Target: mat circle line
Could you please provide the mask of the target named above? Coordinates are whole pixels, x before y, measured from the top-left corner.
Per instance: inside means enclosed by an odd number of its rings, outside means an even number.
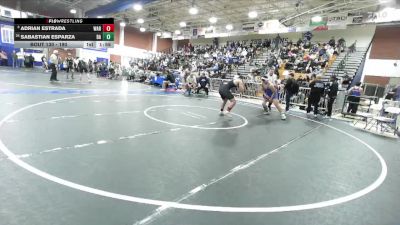
[[[333,129],[354,139],[362,144],[375,154],[381,165],[381,172],[378,178],[370,185],[354,193],[341,197],[330,200],[306,204],[300,205],[281,206],[273,207],[240,207],[218,206],[187,204],[170,201],[165,201],[125,195],[102,190],[86,186],[66,180],[50,174],[38,169],[23,161],[7,148],[0,138],[0,149],[7,157],[11,161],[22,168],[36,175],[56,183],[81,191],[105,197],[144,204],[180,209],[201,211],[249,213],[262,212],[281,212],[298,211],[314,209],[337,205],[357,199],[377,189],[384,181],[387,175],[387,166],[385,161],[381,155],[372,147],[362,140],[338,128],[316,121],[293,115],[296,117],[318,123]],[[76,96],[44,101],[23,107],[5,116],[0,122],[0,129],[5,123],[5,122],[21,112],[34,107],[49,103],[66,100],[93,97],[117,96],[115,95],[88,95],[86,96]],[[169,97],[164,95],[151,95],[156,96]],[[136,95],[145,96],[147,95],[133,94],[128,95]]]
[[[245,126],[248,124],[248,120],[243,116],[235,113],[230,113],[240,118],[245,122],[241,124],[236,126],[228,127],[204,127],[197,125],[189,125],[181,124],[170,122],[164,120],[158,119],[153,116],[149,115],[148,112],[152,110],[157,108],[170,107],[183,107],[198,108],[211,110],[216,111],[220,111],[217,109],[193,105],[156,105],[158,106],[153,106],[149,107],[144,110],[144,115],[148,118],[155,121],[166,124],[170,125],[196,129],[213,130],[226,130],[237,129]]]

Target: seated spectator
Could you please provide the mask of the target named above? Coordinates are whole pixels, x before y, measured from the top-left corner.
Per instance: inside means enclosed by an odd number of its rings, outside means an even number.
[[[357,41],[355,41],[349,48],[349,52],[352,53],[356,51],[356,45]]]
[[[198,79],[197,84],[198,84],[196,93],[197,93],[198,95],[200,90],[204,90],[206,93],[206,95],[208,95],[210,83],[209,78],[207,77],[205,72],[202,72],[200,77]]]
[[[1,59],[0,64],[2,66],[8,66],[8,58],[7,53],[3,50],[1,50],[0,53],[0,61]]]
[[[328,43],[330,46],[334,48],[336,46],[336,42],[334,37],[332,36]]]
[[[187,78],[186,80],[185,87],[186,91],[184,92],[186,93],[190,96],[192,92],[192,90],[196,88],[197,86],[196,78],[192,72]]]
[[[346,48],[346,43],[343,37],[341,37],[338,41],[338,48],[339,52],[344,52],[345,46]]]
[[[175,79],[174,77],[169,70],[166,70],[166,76],[162,86],[165,91],[167,90],[169,85],[175,83]]]
[[[395,93],[394,98],[395,101],[400,101],[400,83],[395,89]]]

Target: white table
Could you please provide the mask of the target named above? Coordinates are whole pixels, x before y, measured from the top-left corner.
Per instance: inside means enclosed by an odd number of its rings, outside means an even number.
[[[394,115],[399,115],[400,113],[400,108],[396,107],[389,107],[385,108],[385,111]]]

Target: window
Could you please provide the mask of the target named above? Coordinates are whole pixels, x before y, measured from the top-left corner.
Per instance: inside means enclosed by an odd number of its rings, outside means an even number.
[[[13,44],[14,44],[14,32],[13,28],[10,28],[3,26],[1,28],[1,39],[2,43]]]

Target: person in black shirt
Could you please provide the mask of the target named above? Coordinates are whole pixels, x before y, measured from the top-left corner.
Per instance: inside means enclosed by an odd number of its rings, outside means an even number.
[[[209,89],[208,88],[210,84],[210,82],[205,73],[206,72],[202,72],[200,78],[199,76],[197,83],[198,85],[197,92],[195,93],[199,94],[199,91],[203,89],[204,90],[205,90],[207,96],[209,91]]]
[[[93,62],[90,58],[88,62],[88,67],[89,73],[92,73],[93,71]]]
[[[222,116],[226,116],[231,117],[230,113],[236,103],[236,101],[233,95],[230,90],[233,88],[237,88],[241,94],[242,93],[244,92],[244,84],[242,80],[237,76],[235,76],[234,79],[226,83],[221,84],[219,88],[219,93],[223,101],[222,106],[221,104],[220,115]],[[224,109],[228,100],[230,101],[230,105],[227,107],[227,111],[224,111]]]
[[[33,68],[34,64],[34,58],[31,53],[28,58],[29,58],[29,67],[32,68]]]
[[[78,63],[78,67],[80,74],[80,81],[82,81],[83,72],[84,73],[86,73],[87,79],[89,83],[91,83],[91,79],[89,74],[88,71],[88,65],[85,59],[83,58],[81,58]]]
[[[297,93],[299,89],[299,85],[298,85],[296,80],[294,78],[294,74],[292,71],[289,75],[289,77],[286,81],[286,83],[284,87],[285,91],[285,97],[286,111],[289,111],[290,104],[290,100],[293,95]]]
[[[328,43],[331,47],[335,48],[336,44],[335,38],[333,37],[332,36]]]
[[[336,99],[339,87],[336,76],[332,76],[331,78],[331,82],[328,87],[327,92],[328,97],[327,114],[326,116],[330,119],[332,114],[332,107],[335,100]]]
[[[310,82],[309,87],[311,88],[310,93],[308,98],[308,102],[307,113],[310,113],[311,111],[311,105],[313,105],[314,111],[314,117],[317,117],[318,113],[318,105],[320,101],[320,99],[323,94],[325,90],[325,86],[323,82],[321,80],[322,76],[320,75],[318,75],[314,80]]]
[[[74,79],[74,61],[72,57],[71,58],[71,53],[68,53],[68,56],[66,60],[67,66],[66,70],[67,74],[67,79],[69,79],[69,72],[71,72],[71,78]]]
[[[175,79],[174,77],[169,70],[166,70],[166,74],[167,73],[164,81],[163,82],[163,88],[166,92],[167,91],[169,84],[175,83]]]

